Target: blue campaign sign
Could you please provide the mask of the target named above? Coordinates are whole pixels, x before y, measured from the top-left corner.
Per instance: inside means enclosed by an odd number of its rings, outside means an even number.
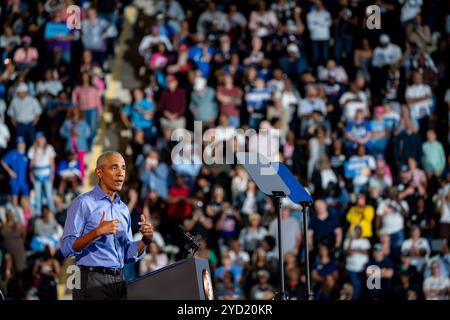
[[[305,189],[298,181],[288,168],[282,163],[276,162],[274,166],[278,166],[278,173],[281,178],[288,188],[289,188],[290,192],[288,195],[289,199],[295,203],[307,202],[309,204],[313,202],[311,195]]]

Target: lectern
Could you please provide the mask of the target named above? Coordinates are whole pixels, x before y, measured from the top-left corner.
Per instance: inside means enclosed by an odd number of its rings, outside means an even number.
[[[189,258],[177,262],[134,279],[128,282],[127,287],[128,300],[213,300],[213,289],[208,260],[200,258]]]

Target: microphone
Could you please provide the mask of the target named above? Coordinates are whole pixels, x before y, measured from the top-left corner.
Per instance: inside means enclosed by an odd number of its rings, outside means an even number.
[[[194,236],[187,231],[185,229],[182,225],[178,225],[178,229],[180,230],[183,235],[186,241],[187,239],[186,245],[186,249],[187,249],[194,255],[196,251],[200,248],[199,245],[198,241],[200,240],[201,236],[199,235]]]

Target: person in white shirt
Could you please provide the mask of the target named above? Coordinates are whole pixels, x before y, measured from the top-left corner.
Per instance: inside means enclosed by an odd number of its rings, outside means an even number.
[[[398,199],[397,189],[394,187],[387,188],[387,198],[382,200],[378,206],[376,211],[377,217],[377,225],[381,226],[380,233],[389,235],[390,239],[390,253],[395,255],[400,247],[401,247],[404,240],[404,215],[408,214],[409,210],[409,207],[406,201]]]
[[[307,22],[307,26],[309,30],[312,44],[312,48],[313,62],[315,65],[324,64],[328,59],[329,51],[330,29],[332,23],[332,19],[330,13],[326,9],[323,4],[321,0],[315,0],[315,10],[309,12],[306,17]]]
[[[420,227],[414,224],[411,228],[411,237],[403,242],[401,249],[402,255],[409,255],[411,258],[411,265],[415,266],[419,272],[422,272],[431,251],[428,241],[424,238],[421,237]]]
[[[281,218],[282,240],[282,254],[286,256],[286,253],[291,252],[295,254],[299,254],[299,250],[302,240],[302,236],[300,232],[300,225],[298,221],[294,218],[290,216],[290,209],[284,206],[281,210]],[[269,226],[269,233],[275,240],[276,245],[274,247],[273,252],[276,257],[278,257],[278,231],[277,227],[278,223],[278,218],[274,218],[271,222]]]
[[[30,159],[31,181],[33,183],[35,192],[36,214],[40,215],[42,208],[42,188],[44,191],[48,206],[52,212],[56,212],[56,209],[53,198],[53,182],[55,174],[55,161],[56,153],[53,147],[49,144],[47,142],[45,135],[41,132],[37,132],[35,142],[28,152],[28,158]]]
[[[160,43],[163,43],[168,51],[172,51],[173,48],[169,38],[166,36],[160,34],[159,27],[156,25],[154,25],[151,30],[151,34],[143,37],[139,45],[138,50],[141,56],[143,56],[146,62],[149,62],[151,57],[152,52],[151,51],[153,46],[155,46]]]
[[[353,295],[353,300],[357,300],[359,299],[362,287],[362,272],[364,272],[366,266],[369,261],[369,251],[371,247],[370,241],[366,238],[361,237],[361,225],[356,225],[354,230],[354,234],[350,235],[344,242],[344,249],[346,253],[346,270],[354,290]]]
[[[364,117],[369,116],[368,99],[367,94],[363,91],[359,90],[357,83],[355,81],[350,84],[349,91],[345,92],[339,99],[339,103],[341,107],[344,120],[346,123],[355,119],[357,109],[358,110],[363,110]]]
[[[330,74],[334,74],[335,78],[336,81],[340,83],[344,84],[348,83],[348,76],[346,70],[341,66],[336,64],[335,60],[331,59],[329,59],[326,65],[326,67],[320,66],[319,65],[318,72],[318,76],[319,80],[324,81],[328,80],[330,75]]]
[[[230,24],[226,15],[220,11],[216,10],[216,5],[212,0],[208,4],[207,8],[199,17],[197,24],[197,31],[204,34],[208,34],[216,32],[227,32],[230,28]]]
[[[432,101],[432,91],[430,86],[423,83],[423,76],[418,72],[413,73],[413,83],[406,88],[405,95],[406,102],[408,103],[411,113],[413,117],[419,120],[420,129],[425,130],[425,128],[422,128],[422,124],[425,125],[428,121],[428,117],[431,113]]]
[[[391,42],[389,36],[383,33],[379,38],[380,46],[376,47],[373,54],[372,63],[373,67],[382,68],[385,66],[394,64],[399,62],[402,57],[402,52],[399,46]]]
[[[448,300],[450,292],[450,280],[448,276],[442,276],[441,273],[440,266],[438,261],[433,261],[431,266],[432,270],[432,275],[428,277],[424,281],[423,285],[423,289],[424,295],[426,300]]]

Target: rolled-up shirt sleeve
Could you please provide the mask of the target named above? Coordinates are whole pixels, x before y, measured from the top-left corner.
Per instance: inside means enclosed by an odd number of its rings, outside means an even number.
[[[131,229],[131,224],[129,220],[128,222],[127,238],[127,242],[125,246],[125,256],[124,263],[127,264],[136,262],[142,258],[145,254],[145,250],[142,251],[140,255],[138,252],[138,247],[140,240],[134,241],[133,242],[133,237]]]
[[[82,209],[82,203],[84,203],[77,198],[69,207],[67,213],[67,217],[62,238],[61,239],[61,251],[64,257],[74,256],[74,255],[80,253],[73,250],[73,245],[76,239],[81,236],[85,225],[85,213]]]

